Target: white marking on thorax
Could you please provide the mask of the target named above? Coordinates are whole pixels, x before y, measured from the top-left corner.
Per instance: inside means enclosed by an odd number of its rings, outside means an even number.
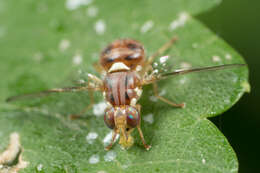
[[[117,62],[113,64],[108,71],[109,72],[111,72],[121,70],[130,70],[130,68],[123,63],[121,62]]]

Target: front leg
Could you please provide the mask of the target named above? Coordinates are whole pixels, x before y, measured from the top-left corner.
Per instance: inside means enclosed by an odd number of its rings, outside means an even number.
[[[113,130],[112,139],[109,145],[105,147],[105,151],[106,149],[107,151],[111,149],[115,141],[117,134],[117,130],[115,129]]]
[[[140,122],[137,126],[138,131],[141,138],[143,144],[146,150],[149,150],[151,147],[151,145],[147,145],[144,138],[140,125]]]
[[[141,128],[141,119],[139,123],[137,126],[138,131],[141,138],[143,144],[147,151],[148,150],[151,148],[151,145],[147,145],[144,138]],[[141,105],[137,104],[139,105],[136,105],[136,107],[139,112],[139,115],[141,110]]]

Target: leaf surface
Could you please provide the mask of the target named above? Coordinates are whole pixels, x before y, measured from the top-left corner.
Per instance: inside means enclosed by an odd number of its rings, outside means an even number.
[[[245,63],[239,54],[192,16],[196,15],[217,5],[220,0],[169,0],[161,2],[156,0],[130,1],[115,0],[111,1],[81,1],[90,4],[81,6],[74,10],[69,10],[65,1],[42,0],[38,1],[29,0],[19,1],[12,0],[6,1],[1,0],[0,17],[1,21],[0,28],[0,75],[1,79],[0,88],[0,142],[0,152],[8,145],[8,136],[15,131],[19,133],[24,151],[23,156],[25,160],[30,162],[29,166],[20,172],[108,172],[166,172],[199,172],[224,173],[237,172],[238,164],[236,156],[227,140],[215,126],[206,118],[221,114],[235,103],[247,89],[248,71],[246,67],[185,75],[159,82],[159,87],[161,94],[177,103],[186,102],[186,108],[182,109],[174,108],[151,98],[152,88],[148,86],[144,88],[143,96],[141,100],[143,121],[142,127],[146,142],[152,145],[151,151],[145,151],[136,130],[134,134],[135,144],[131,149],[124,151],[116,143],[110,152],[104,151],[104,138],[111,131],[104,125],[103,116],[94,116],[92,111],[87,112],[85,119],[72,121],[68,119],[68,114],[77,113],[90,103],[88,93],[76,93],[55,94],[45,98],[30,100],[25,100],[9,104],[3,102],[8,96],[70,85],[73,78],[78,79],[88,72],[96,74],[93,64],[98,61],[99,52],[110,42],[119,38],[131,38],[141,41],[145,46],[147,55],[150,55],[173,36],[178,36],[179,40],[166,54],[171,56],[167,63],[172,64],[172,69],[187,67],[199,67],[224,64]],[[90,141],[85,138],[91,132],[98,134],[97,139]],[[96,94],[97,103],[103,100],[100,94]]]

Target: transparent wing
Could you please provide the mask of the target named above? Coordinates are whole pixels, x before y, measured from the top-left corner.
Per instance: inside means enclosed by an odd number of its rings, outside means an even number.
[[[176,70],[172,72],[163,73],[155,74],[154,74],[147,79],[144,79],[143,84],[144,85],[153,83],[167,78],[176,76],[190,73],[208,71],[212,71],[226,69],[238,67],[242,67],[247,65],[245,64],[228,64],[224,65],[213,66],[205,67],[201,67],[188,69],[184,69]]]
[[[30,98],[34,98],[39,97],[46,96],[52,93],[57,93],[68,92],[72,92],[89,91],[99,91],[103,89],[101,87],[97,87],[81,86],[73,86],[71,87],[58,88],[46,90],[38,92],[25,94],[14,96],[10,97],[6,99],[6,102],[9,102],[22,99]]]

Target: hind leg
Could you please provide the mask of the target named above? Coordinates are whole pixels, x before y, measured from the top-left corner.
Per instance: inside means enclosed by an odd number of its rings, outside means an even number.
[[[182,103],[178,104],[171,101],[163,97],[158,94],[158,86],[156,82],[154,82],[153,85],[153,91],[156,98],[174,107],[184,108],[185,107],[185,103]]]

